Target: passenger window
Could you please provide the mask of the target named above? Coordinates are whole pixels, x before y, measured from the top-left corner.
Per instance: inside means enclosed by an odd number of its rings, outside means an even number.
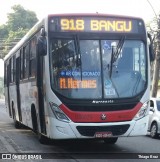
[[[21,59],[20,64],[20,69],[21,67],[20,74],[20,79],[22,80],[24,76],[24,71],[23,73],[24,69],[24,65],[23,58],[23,53],[21,48],[20,53],[20,61]]]
[[[9,61],[9,77],[8,75],[9,79],[9,83],[13,82],[12,81],[12,57]]]
[[[15,82],[15,74],[16,66],[15,61],[15,57],[14,55],[11,59],[11,83]]]
[[[5,61],[4,66],[4,86],[8,85],[7,84],[7,74],[8,76],[7,71],[7,63]]]
[[[31,41],[30,44],[30,53],[29,68],[29,77],[35,77],[36,73],[36,44],[37,40],[35,36]]]
[[[23,49],[23,54],[24,68],[24,79],[28,78],[29,62],[29,44],[27,44]]]
[[[13,59],[13,82],[17,81],[16,80],[16,56],[14,54]]]

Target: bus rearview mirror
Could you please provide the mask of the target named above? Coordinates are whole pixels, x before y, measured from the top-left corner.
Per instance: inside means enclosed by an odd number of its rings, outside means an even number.
[[[154,38],[153,40],[150,33],[148,33],[148,37],[150,41],[149,48],[149,52],[150,60],[152,63],[155,59],[155,53],[153,47],[153,42]]]
[[[41,56],[45,56],[47,53],[47,44],[46,37],[44,36],[40,36],[38,39],[38,55]]]

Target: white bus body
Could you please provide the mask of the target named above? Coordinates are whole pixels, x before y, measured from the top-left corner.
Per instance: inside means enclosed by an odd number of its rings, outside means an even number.
[[[45,137],[52,139],[74,139],[85,138],[116,139],[122,136],[131,136],[144,135],[147,133],[148,121],[148,106],[150,87],[150,68],[149,46],[147,42],[147,35],[143,20],[138,18],[126,17],[120,17],[104,15],[75,15],[49,15],[40,22],[37,23],[27,34],[9,53],[5,58],[5,87],[6,105],[8,113],[14,120],[16,128],[20,126],[19,124],[23,124],[37,132],[41,143]],[[120,60],[125,62],[120,66]],[[124,58],[127,54],[129,54],[129,58]],[[88,54],[90,58],[87,62]]]

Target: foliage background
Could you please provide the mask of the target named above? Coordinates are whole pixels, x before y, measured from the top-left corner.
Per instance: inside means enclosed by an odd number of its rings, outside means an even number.
[[[13,47],[35,24],[38,20],[36,15],[35,12],[29,10],[25,10],[21,5],[14,5],[12,8],[13,12],[9,13],[8,14],[7,19],[8,17],[7,23],[0,26],[0,58],[4,58],[4,57]]]
[[[3,59],[5,56],[20,40],[35,24],[38,20],[36,15],[35,12],[29,10],[25,10],[21,5],[15,5],[10,8],[14,11],[10,13],[9,12],[7,18],[8,18],[7,22],[4,24],[0,25],[0,59]],[[3,98],[4,96],[4,83],[3,77],[0,77],[0,98]]]

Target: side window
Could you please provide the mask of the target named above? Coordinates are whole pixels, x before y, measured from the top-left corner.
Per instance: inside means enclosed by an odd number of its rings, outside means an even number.
[[[11,64],[12,66],[11,62],[12,62],[10,58],[9,63],[7,71],[8,69],[8,82],[11,83]]]
[[[20,69],[21,67],[20,72],[20,79],[22,80],[24,77],[24,68],[23,55],[24,55],[22,49],[20,51]]]
[[[23,49],[23,56],[24,70],[24,79],[28,78],[29,64],[29,44],[27,44]]]
[[[7,62],[5,62],[4,65],[4,84],[6,87],[7,83]]]
[[[10,82],[13,83],[13,75],[14,71],[13,64],[13,56],[10,61],[11,69],[11,78]]]
[[[11,69],[10,74],[10,83],[15,83],[16,79],[16,55],[15,55],[10,59],[9,64],[10,62],[10,71]]]
[[[10,69],[11,71],[10,66],[10,60],[8,61],[6,67],[7,65],[6,69],[6,73],[7,75],[6,76],[7,86],[9,86],[10,80],[10,76],[11,78],[10,73]]]
[[[13,58],[13,82],[17,81],[16,80],[16,55],[14,55]]]
[[[35,77],[36,73],[36,45],[37,39],[35,36],[30,42],[30,51],[29,66],[29,77]]]
[[[8,86],[10,78],[9,80],[9,78],[10,70],[9,72],[10,68],[9,70],[10,65],[9,67],[9,61],[7,60],[4,64],[4,85],[7,86]]]

